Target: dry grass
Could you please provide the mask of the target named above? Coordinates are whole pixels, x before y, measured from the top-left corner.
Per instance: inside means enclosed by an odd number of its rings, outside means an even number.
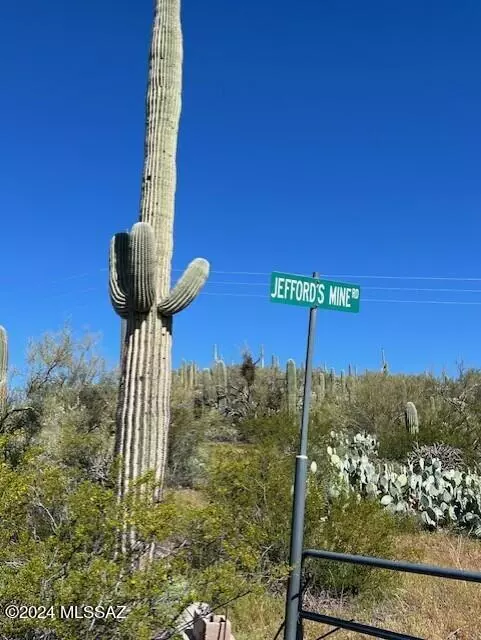
[[[481,585],[411,574],[398,574],[399,586],[395,595],[375,606],[337,603],[324,605],[321,612],[409,634],[430,640],[481,640]],[[404,535],[399,542],[398,558],[403,558],[406,550],[414,551],[419,561],[440,566],[472,570],[481,570],[481,542],[443,533],[429,534]],[[243,599],[228,615],[232,622],[236,640],[273,640],[284,615],[284,604],[282,600],[268,597],[261,599]],[[315,640],[332,629],[320,624],[305,623],[305,640]],[[369,636],[348,632],[340,631],[330,636],[339,640],[352,640]]]

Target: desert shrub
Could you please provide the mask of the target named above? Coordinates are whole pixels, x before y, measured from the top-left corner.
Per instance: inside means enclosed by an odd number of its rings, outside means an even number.
[[[347,496],[342,495],[332,501],[317,541],[319,549],[338,552],[387,558],[393,558],[396,539],[400,531],[399,520],[387,512],[376,502],[368,500],[359,500],[353,494]],[[311,583],[310,590],[328,594],[332,596],[349,595],[360,595],[375,598],[386,593],[393,585],[393,574],[378,569],[331,561],[309,559],[305,564]]]
[[[385,460],[400,462],[404,461],[414,446],[415,440],[407,431],[404,424],[397,424],[388,429],[382,430],[379,435],[379,457]]]
[[[99,638],[124,640],[149,639],[161,630],[169,627],[177,614],[195,597],[189,580],[190,572],[182,553],[182,542],[196,517],[168,496],[162,504],[144,505],[130,511],[130,517],[139,534],[143,546],[152,541],[160,542],[162,552],[149,568],[139,571],[132,564],[136,552],[114,559],[118,530],[125,516],[126,505],[118,505],[115,491],[79,477],[75,470],[58,464],[43,453],[40,447],[29,446],[24,452],[15,468],[7,463],[0,465],[0,491],[3,499],[0,508],[1,583],[0,607],[12,603],[52,607],[53,618],[25,620],[0,619],[0,636],[13,639],[36,638],[93,640]],[[126,619],[60,619],[59,606],[96,605],[126,607]],[[199,572],[195,578],[200,586],[208,579]],[[4,434],[0,440],[1,449],[11,436]]]
[[[297,419],[285,413],[277,413],[270,416],[265,416],[257,418],[253,418],[241,421],[238,425],[239,441],[251,444],[256,444],[268,442],[272,444],[288,450],[293,450],[298,440],[299,427],[299,423]]]
[[[194,419],[192,407],[173,405],[171,409],[171,420],[169,430],[166,478],[168,485],[172,487],[193,487],[199,479],[202,473],[203,463],[200,446],[205,436],[205,425],[200,421]]]
[[[443,443],[435,443],[431,445],[423,445],[415,444],[412,450],[408,456],[408,462],[413,463],[417,461],[421,458],[425,459],[437,458],[441,462],[443,469],[461,469],[465,466],[463,458],[463,452],[459,449]]]
[[[12,401],[1,424],[1,432],[16,436],[9,439],[9,448],[3,449],[9,464],[16,464],[31,444],[40,445],[50,459],[75,468],[83,477],[105,482],[111,466],[117,390],[117,372],[107,372],[104,360],[97,353],[98,338],[88,334],[77,338],[67,326],[57,333],[47,333],[39,341],[31,341],[28,349],[26,370],[22,375],[24,384],[15,386],[12,396]]]
[[[211,508],[217,513],[219,523],[213,534],[207,555],[205,544],[194,562],[199,566],[212,565],[221,558],[233,562],[241,575],[255,575],[272,590],[278,588],[288,563],[294,469],[294,455],[273,444],[270,432],[263,444],[239,447],[234,445],[225,447],[211,458],[209,477],[205,492]],[[395,536],[401,529],[400,521],[373,502],[358,503],[355,498],[347,497],[332,501],[328,498],[328,487],[335,473],[325,456],[318,463],[317,471],[308,473],[304,547],[325,548],[339,551],[384,556],[392,555]],[[357,568],[348,571],[343,565],[325,567],[323,562],[311,572],[311,593],[318,594],[328,592],[338,596],[339,592],[374,594],[387,587],[387,580],[371,576],[371,572]],[[207,539],[207,532],[203,529],[201,539]],[[242,552],[236,556],[241,545],[245,545]],[[233,549],[237,549],[231,556],[226,555]]]
[[[205,440],[212,442],[236,442],[238,438],[238,430],[231,421],[227,417],[222,415],[217,409],[211,409],[205,410],[203,412],[195,422],[200,425],[201,430],[204,434]]]

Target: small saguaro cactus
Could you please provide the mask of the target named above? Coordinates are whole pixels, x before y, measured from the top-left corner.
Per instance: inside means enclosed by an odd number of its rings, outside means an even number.
[[[279,359],[276,355],[272,355],[271,362],[271,367],[274,371],[278,371],[279,369]]]
[[[204,368],[202,372],[202,388],[204,403],[209,404],[214,401],[215,401],[216,397],[214,382],[213,381],[211,371],[209,368]]]
[[[195,376],[196,372],[195,365],[192,361],[188,366],[187,369],[187,388],[191,390],[192,389],[194,389],[195,385]]]
[[[289,414],[295,414],[297,410],[297,377],[296,364],[293,359],[288,359],[286,367],[286,375],[287,397],[287,406]]]
[[[340,371],[340,376],[339,383],[341,396],[345,396],[344,395],[346,388],[346,382],[344,369]]]
[[[331,368],[328,375],[329,389],[329,390],[332,395],[336,395],[336,376],[334,368]]]
[[[218,360],[215,366],[214,371],[215,384],[220,387],[225,388],[227,387],[227,380],[228,382],[227,373],[227,368],[223,360]]]
[[[419,432],[419,424],[418,413],[416,407],[413,402],[407,402],[405,409],[405,421],[406,427],[410,435],[413,436],[417,435]]]
[[[348,401],[348,402],[352,402],[354,394],[355,388],[355,379],[352,375],[348,375],[346,379],[346,385],[345,383]]]
[[[227,368],[223,360],[218,360],[214,368],[214,381],[217,394],[218,404],[220,410],[223,411],[227,406],[227,395],[228,381]]]
[[[264,368],[265,366],[265,354],[264,347],[265,346],[261,345],[260,350],[260,354],[259,358],[260,368]]]
[[[323,371],[319,371],[314,382],[313,388],[313,392],[315,395],[315,403],[317,407],[322,404],[325,398],[325,376]]]
[[[381,350],[381,365],[382,363],[381,371],[386,375],[389,373],[388,364],[385,357],[385,353],[383,347]]]
[[[8,338],[7,333],[4,327],[0,326],[0,416],[4,413],[6,407],[7,393],[7,382],[8,360]]]

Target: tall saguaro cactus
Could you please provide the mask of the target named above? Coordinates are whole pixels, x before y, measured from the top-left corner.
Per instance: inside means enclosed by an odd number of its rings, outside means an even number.
[[[4,327],[0,326],[0,416],[4,413],[6,405],[7,393],[7,382],[8,360],[8,340],[7,333]]]
[[[118,481],[118,494],[121,499],[138,478],[148,471],[154,471],[155,480],[162,486],[167,453],[166,449],[170,414],[172,317],[192,303],[208,277],[209,263],[200,257],[192,262],[171,291],[171,263],[173,248],[174,203],[176,186],[176,152],[181,103],[181,84],[183,52],[180,13],[180,0],[156,0],[149,63],[149,73],[146,106],[146,128],[140,210],[140,218],[129,233],[119,233],[112,238],[110,250],[110,294],[112,305],[120,317],[126,320],[126,332],[121,364],[116,435],[116,452],[122,459]]]

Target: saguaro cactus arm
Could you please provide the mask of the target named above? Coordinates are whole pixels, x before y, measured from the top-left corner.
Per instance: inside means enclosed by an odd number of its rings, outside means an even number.
[[[137,313],[146,313],[150,311],[155,301],[156,252],[154,231],[148,223],[140,222],[134,224],[130,233],[120,233],[115,235],[111,241],[109,267],[109,288],[112,304],[115,310],[121,317],[125,318],[130,310]]]
[[[156,254],[155,245],[155,237],[154,232],[150,224],[143,222],[139,222],[133,225],[130,235],[129,260],[129,293],[130,301],[134,309],[141,314],[150,311],[155,299]]]
[[[197,258],[188,265],[186,270],[168,296],[158,304],[158,312],[162,315],[167,316],[175,314],[186,308],[196,297],[205,283],[208,277],[210,268],[208,261],[202,258]]]
[[[127,288],[127,279],[128,267],[127,262],[129,247],[129,233],[118,233],[113,236],[110,243],[109,264],[109,292],[112,305],[117,314],[122,318],[126,318],[128,313]]]

